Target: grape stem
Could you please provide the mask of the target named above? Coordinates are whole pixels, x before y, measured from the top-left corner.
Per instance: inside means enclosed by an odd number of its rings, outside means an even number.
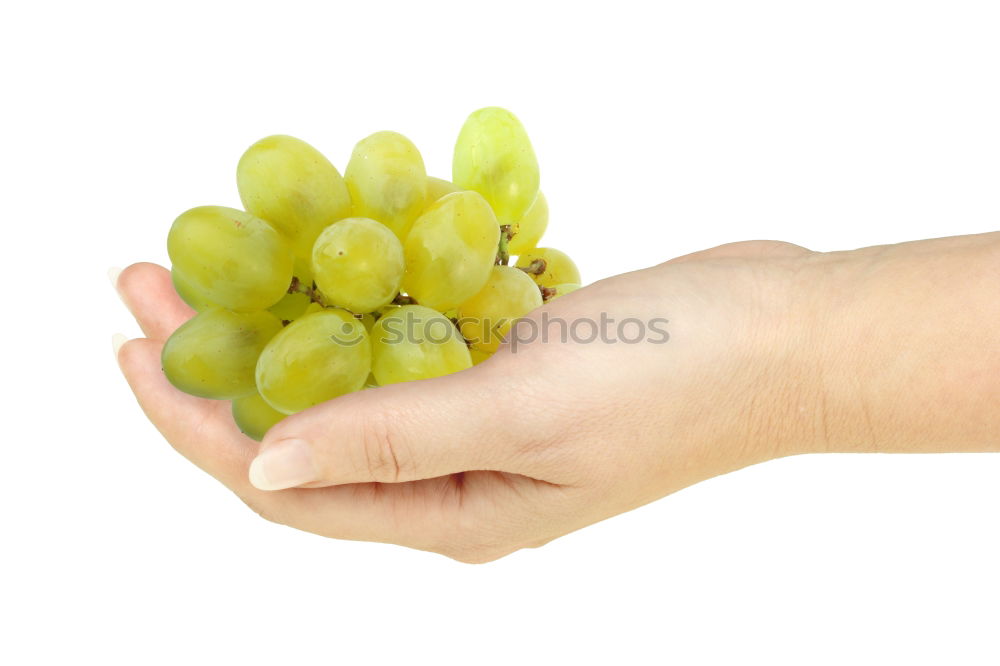
[[[293,276],[289,287],[287,293],[291,294],[300,293],[306,295],[312,303],[316,303],[324,307],[329,307],[322,295],[316,287],[315,283],[308,285],[299,280],[297,277]]]
[[[547,303],[549,301],[557,295],[557,289],[550,287],[539,285],[539,289],[542,295],[543,303]]]
[[[286,293],[292,294],[299,293],[306,295],[312,303],[316,303],[325,308],[332,307],[325,300],[322,294],[314,283],[307,285],[294,276]],[[393,299],[392,303],[398,305],[410,305],[417,304],[416,300],[409,296],[399,293]]]
[[[537,276],[543,274],[547,267],[547,262],[543,259],[539,258],[534,260],[527,266],[519,266],[518,268],[528,274]]]
[[[392,303],[398,305],[411,305],[418,304],[416,300],[410,296],[400,293],[393,299]]]
[[[509,254],[509,243],[512,239],[514,235],[513,229],[511,225],[500,225],[500,236],[497,254],[495,261],[495,265],[501,265],[505,266],[509,264],[510,255]]]

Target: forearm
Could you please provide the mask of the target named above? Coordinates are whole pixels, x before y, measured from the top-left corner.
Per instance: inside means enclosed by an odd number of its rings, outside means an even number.
[[[845,451],[924,452],[1000,451],[1000,233],[912,242],[839,253],[818,254],[810,259],[808,271],[817,281],[820,307],[812,309],[815,339],[809,342],[818,355],[813,407],[805,424],[812,450]]]

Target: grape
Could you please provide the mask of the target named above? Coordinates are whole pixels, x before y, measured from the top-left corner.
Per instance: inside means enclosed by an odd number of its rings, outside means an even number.
[[[537,195],[539,183],[539,169],[531,143],[520,121],[510,112],[497,107],[487,107],[474,112],[467,119],[461,130],[455,146],[453,160],[453,184],[464,190],[473,190],[483,195],[492,207],[500,224],[513,224],[523,217]]]
[[[404,269],[403,249],[399,240],[387,227],[372,219],[356,217],[338,221],[322,232],[313,249],[312,260],[316,284],[327,303],[337,305],[358,313],[372,312],[390,303],[398,292]]]
[[[287,293],[274,305],[267,310],[283,321],[292,321],[302,316],[312,301],[308,295],[300,292]],[[293,268],[293,274],[299,283],[309,286],[313,281],[312,272],[310,264],[296,257]]]
[[[264,400],[280,413],[291,414],[333,398],[362,388],[371,369],[371,345],[363,324],[345,310],[327,308],[309,314],[293,322],[278,333],[263,350],[257,362],[256,373],[256,386]]]
[[[255,440],[261,441],[268,430],[275,424],[284,419],[286,415],[275,410],[256,392],[247,396],[233,400],[232,405],[232,413],[235,423],[243,433]]]
[[[296,292],[287,294],[277,303],[266,311],[273,314],[281,320],[290,322],[303,316],[311,301],[309,297],[305,294]]]
[[[232,399],[251,394],[254,390],[254,373],[258,357],[267,344],[282,328],[281,322],[268,312],[239,313],[212,307],[198,314],[180,327],[172,334],[163,347],[161,358],[164,374],[174,386],[187,393],[200,397],[216,399]]]
[[[391,314],[381,317],[375,324],[372,334],[372,371],[375,379],[380,386],[401,382],[437,377],[471,367],[472,363],[467,345],[452,322],[436,311],[420,305],[407,305],[399,308]]]
[[[506,334],[514,322],[532,310],[542,305],[542,297],[537,285],[522,271],[517,268],[499,265],[493,267],[488,282],[474,297],[462,304],[459,308],[461,331],[464,337],[472,343],[472,348],[491,353],[499,347],[501,337]]]
[[[171,273],[172,282],[176,292],[183,301],[193,309],[199,312],[213,306],[213,305],[202,297],[186,278],[184,278],[176,268],[172,268]]]
[[[473,348],[474,349],[470,349],[470,354],[471,360],[473,365],[477,365],[491,357],[492,353]]]
[[[390,314],[398,310],[402,306],[395,303],[393,303],[379,309],[375,314],[378,316],[376,318]]]
[[[252,311],[266,309],[279,301],[287,290],[292,276],[293,258],[287,241],[266,222],[247,213],[226,207],[204,206],[186,211],[174,221],[168,236],[168,252],[174,267],[180,274],[194,298],[201,302],[209,302],[235,311]]]
[[[451,181],[428,176],[420,152],[409,139],[395,132],[376,132],[356,144],[343,176],[321,153],[300,139],[276,134],[254,143],[240,158],[236,173],[240,197],[247,212],[216,206],[193,208],[175,219],[167,241],[176,293],[198,313],[171,336],[162,349],[163,373],[177,387],[196,396],[231,400],[233,419],[245,434],[260,441],[272,426],[287,416],[349,392],[458,372],[491,358],[515,321],[546,302],[580,288],[580,273],[567,255],[550,248],[536,248],[548,226],[548,202],[539,188],[539,165],[521,121],[504,109],[488,106],[469,115],[454,145]],[[512,255],[517,266],[506,266]]]
[[[434,177],[428,177],[427,182],[427,197],[426,201],[428,205],[432,204],[445,195],[462,190],[449,181]]]
[[[531,268],[533,263],[537,260],[542,260],[534,267],[540,271],[544,261],[544,270],[539,273],[531,272],[531,276],[538,285],[549,287],[567,283],[580,284],[581,278],[578,268],[568,255],[554,248],[536,248],[519,255],[516,266],[520,268]]]
[[[299,317],[301,318],[316,312],[321,312],[327,309],[323,305],[314,302],[310,302],[310,303]]]
[[[365,329],[370,335],[376,321],[376,317],[371,313],[364,313],[362,314],[354,314],[355,319],[361,322]]]
[[[447,195],[428,208],[416,221],[404,245],[406,269],[403,279],[403,290],[420,304],[442,311],[454,308],[477,293],[486,282],[495,261],[500,231],[495,217],[486,200],[476,192],[464,191]]]
[[[549,211],[547,200],[543,193],[539,191],[534,201],[522,218],[514,226],[514,235],[508,246],[510,254],[518,254],[529,251],[536,247],[548,225]]]
[[[290,136],[276,135],[262,139],[251,146],[242,156],[237,167],[237,183],[241,200],[247,211],[269,222],[290,240],[294,252],[303,259],[308,260],[315,240],[324,228],[335,221],[350,215],[351,201],[346,184],[337,169],[317,150],[302,140]]]
[[[402,243],[405,239],[411,225],[427,204],[427,177],[423,160],[417,148],[404,136],[394,132],[382,131],[371,135],[358,143],[355,147],[345,172],[345,178],[353,203],[353,215],[377,220],[391,229]]]
[[[560,296],[562,296],[572,292],[580,288],[581,284],[569,283],[562,283],[564,284],[559,284],[552,287],[553,293],[549,296],[547,300],[551,300]]]

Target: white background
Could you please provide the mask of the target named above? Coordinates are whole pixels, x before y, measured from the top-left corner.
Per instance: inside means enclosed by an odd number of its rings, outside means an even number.
[[[331,541],[264,522],[210,478],[174,453],[141,414],[111,358],[109,335],[139,331],[107,284],[105,269],[139,260],[164,261],[167,227],[179,212],[199,204],[238,205],[234,169],[240,153],[257,138],[280,131],[310,140],[343,169],[354,141],[382,128],[400,130],[420,146],[431,174],[448,177],[452,143],[467,112],[493,103],[516,111],[532,135],[553,215],[547,242],[574,255],[589,281],[727,241],[773,237],[824,250],[1000,229],[1000,11],[994,2],[485,2],[481,3],[9,3],[0,11],[2,250],[4,431],[1,495],[0,663],[361,663],[996,664],[1000,658],[1000,455],[803,457],[770,463],[706,482],[642,509],[489,565],[471,566],[392,546]]]

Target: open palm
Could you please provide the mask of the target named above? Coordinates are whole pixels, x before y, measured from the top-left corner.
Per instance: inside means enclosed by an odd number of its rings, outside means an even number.
[[[537,546],[563,534],[653,500],[697,481],[778,455],[775,432],[766,428],[766,405],[777,402],[782,368],[773,356],[775,326],[760,323],[783,320],[791,303],[790,281],[810,252],[782,243],[745,243],[725,246],[604,281],[558,299],[528,317],[537,324],[542,311],[569,321],[602,315],[646,320],[667,315],[674,328],[670,344],[613,344],[533,340],[516,349],[506,345],[488,361],[454,375],[360,391],[308,409],[275,425],[260,444],[243,435],[234,423],[228,402],[195,398],[172,387],[161,370],[160,356],[164,340],[195,313],[176,295],[167,270],[154,264],[138,263],[121,272],[116,286],[147,337],[126,342],[117,353],[120,366],[147,416],[176,450],[227,486],[257,513],[272,521],[333,538],[389,542],[437,552],[469,563],[491,560],[524,547]],[[262,490],[251,482],[251,464],[261,451],[276,451],[291,442],[309,451],[311,478],[284,489]]]

